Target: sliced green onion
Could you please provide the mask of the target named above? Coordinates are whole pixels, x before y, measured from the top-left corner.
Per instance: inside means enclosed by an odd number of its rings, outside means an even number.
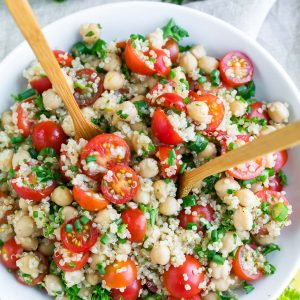
[[[34,218],[38,218],[39,214],[38,211],[33,211],[33,216]]]
[[[232,189],[227,189],[227,194],[232,194],[236,191]]]
[[[65,227],[65,231],[68,232],[68,233],[73,231],[73,226],[70,224],[66,224]]]
[[[269,215],[270,213],[270,203],[266,202],[262,202],[260,207],[263,213]]]
[[[151,226],[154,226],[156,222],[156,219],[158,215],[158,210],[156,209],[151,209],[149,213],[150,215],[150,222]]]
[[[188,223],[187,224],[187,229],[189,230],[193,230],[194,227],[198,228],[197,227],[198,225],[196,223],[190,222]]]
[[[215,254],[212,259],[212,261],[219,265],[223,265],[225,261],[225,259],[219,254]]]
[[[122,219],[120,218],[121,219],[118,219],[114,222],[118,225],[121,225],[122,223]]]
[[[12,169],[10,169],[7,176],[8,179],[14,178],[16,175],[14,170]]]
[[[36,90],[32,89],[27,89],[29,90],[26,90],[15,96],[13,96],[14,100],[20,102],[31,97],[36,95],[37,94]]]
[[[24,137],[22,136],[17,136],[15,137],[11,137],[11,140],[12,144],[19,144],[23,142],[24,141]]]
[[[184,197],[183,197],[182,201],[183,200],[182,206],[183,208],[192,206],[196,205],[196,196],[192,195],[188,195]]]
[[[32,147],[28,149],[28,151],[31,157],[35,159],[38,157],[38,152]]]
[[[216,69],[212,71],[210,75],[211,76],[211,80],[212,86],[219,86],[220,84],[220,74],[219,70]]]
[[[194,151],[197,153],[204,151],[208,144],[208,140],[204,136],[199,133],[197,133],[196,136],[196,140],[192,142],[188,142],[186,145],[186,146],[189,150]]]
[[[174,69],[171,69],[170,73],[169,74],[170,79],[174,79],[176,75],[176,73]]]
[[[176,156],[175,150],[174,149],[170,149],[172,150],[169,150],[168,163],[169,166],[173,166],[175,162]]]
[[[187,166],[187,163],[183,163],[179,171],[179,174],[183,174]]]
[[[105,274],[105,269],[103,265],[99,263],[95,266],[97,266],[97,269],[100,274],[103,275]]]
[[[246,281],[244,281],[242,286],[243,286],[244,291],[245,289],[246,294],[248,294],[254,290],[255,289],[254,286]]]
[[[109,242],[109,238],[106,234],[102,236],[100,240],[101,243],[103,244],[107,244]]]
[[[266,255],[274,251],[280,251],[280,247],[277,245],[273,243],[272,244],[266,245],[263,250],[263,254]]]
[[[280,222],[285,221],[288,216],[288,208],[284,203],[280,202],[274,205],[271,210],[271,216],[273,220]]]
[[[197,81],[198,81],[198,83],[202,84],[206,82],[207,80],[206,76],[200,76]]]
[[[120,226],[119,224],[117,231],[118,233],[122,233],[126,228],[127,227],[126,224],[121,224]]]
[[[72,262],[68,264],[68,267],[73,268],[77,267],[75,266],[77,265],[73,262]]]
[[[96,160],[96,156],[95,155],[91,155],[86,157],[86,162],[88,163],[97,161]]]
[[[184,103],[187,104],[191,103],[191,101],[189,97],[185,97],[184,99]]]
[[[266,263],[263,268],[263,273],[267,275],[271,275],[275,273],[276,269],[277,268],[273,265],[268,263]]]
[[[47,148],[43,148],[39,153],[38,156],[47,156],[54,157],[56,156],[56,152],[55,149],[49,147],[45,147]]]
[[[211,240],[214,242],[218,241],[219,237],[218,236],[218,230],[214,229],[216,230],[212,230],[211,235]]]
[[[82,229],[82,225],[79,219],[75,221],[75,227],[77,232],[80,232]]]
[[[89,220],[86,216],[82,216],[80,220],[83,225],[86,225],[89,221]]]
[[[118,237],[118,240],[120,244],[124,244],[128,241],[125,239],[124,239]]]

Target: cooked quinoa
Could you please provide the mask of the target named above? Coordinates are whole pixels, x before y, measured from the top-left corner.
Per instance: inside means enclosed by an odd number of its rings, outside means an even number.
[[[147,35],[133,34],[125,41],[106,42],[100,38],[102,27],[98,24],[83,24],[79,30],[83,40],[76,43],[69,53],[55,49],[54,53],[85,117],[99,127],[103,132],[89,141],[75,138],[75,130],[70,116],[39,63],[34,61],[23,74],[27,82],[27,89],[13,97],[14,102],[10,109],[2,114],[0,133],[0,230],[1,262],[23,284],[42,287],[51,296],[58,300],[77,300],[191,299],[195,300],[236,299],[235,290],[243,288],[247,294],[255,288],[250,282],[272,274],[277,270],[269,261],[267,256],[270,252],[281,249],[275,243],[283,228],[290,224],[289,216],[292,211],[283,189],[288,180],[282,169],[288,159],[286,151],[271,154],[207,178],[184,199],[177,198],[177,180],[179,175],[233,149],[284,126],[288,122],[289,112],[286,104],[278,101],[267,102],[255,99],[254,68],[250,58],[240,51],[232,51],[219,58],[208,56],[204,47],[200,44],[181,46],[181,40],[189,35],[171,19],[166,25]]]

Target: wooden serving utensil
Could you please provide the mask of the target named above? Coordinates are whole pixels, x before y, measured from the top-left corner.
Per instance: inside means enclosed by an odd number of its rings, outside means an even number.
[[[86,120],[76,101],[63,73],[44,36],[39,25],[27,0],[5,0],[6,5],[22,33],[32,49],[51,82],[53,87],[58,95],[61,97],[73,121],[75,130],[75,139],[84,138],[88,140],[96,135],[100,134],[101,130],[92,123]]]
[[[238,148],[228,152],[223,155],[209,161],[199,167],[186,172],[179,178],[178,196],[181,198],[185,196],[195,187],[199,187],[201,181],[207,177],[227,170],[238,165],[265,155],[269,153],[277,152],[286,149],[293,147],[300,144],[300,121],[297,121],[267,135],[258,137],[257,139]]]

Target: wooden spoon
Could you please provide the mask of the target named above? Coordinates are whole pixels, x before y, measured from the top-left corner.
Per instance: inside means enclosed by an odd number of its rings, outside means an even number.
[[[61,97],[73,121],[75,130],[75,139],[84,138],[88,140],[96,135],[101,133],[100,129],[90,122],[86,120],[81,111],[66,80],[66,79],[58,63],[43,34],[39,25],[27,0],[5,0],[6,5],[14,19],[36,56],[51,82],[53,87],[58,95]]]
[[[225,171],[233,167],[238,165],[265,155],[269,153],[276,152],[295,146],[300,143],[300,121],[297,121],[267,135],[259,137],[253,141],[234,150],[230,151],[223,155],[211,160],[199,167],[186,172],[179,178],[179,183],[178,196],[181,198],[187,195],[191,189],[200,185],[202,180],[209,176]]]

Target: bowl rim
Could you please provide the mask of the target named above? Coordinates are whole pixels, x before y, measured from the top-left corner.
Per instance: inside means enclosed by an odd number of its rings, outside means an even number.
[[[153,1],[138,1],[128,1],[109,3],[95,5],[72,13],[64,16],[46,25],[42,29],[43,33],[47,36],[48,31],[51,31],[52,27],[57,27],[58,24],[64,20],[71,19],[82,14],[84,14],[96,8],[103,7],[122,9],[122,7],[126,7],[131,6],[136,8],[138,6],[145,8],[150,8],[157,7],[162,9],[166,9],[171,6],[174,11],[184,11],[189,14],[192,14],[211,21],[227,30],[232,32],[240,38],[246,40],[256,52],[260,52],[264,57],[264,59],[268,60],[281,75],[286,82],[289,88],[296,97],[293,101],[297,102],[300,106],[300,92],[295,83],[290,77],[283,67],[267,50],[254,39],[231,24],[217,17],[191,7],[183,6],[170,3]],[[284,278],[282,278],[274,290],[272,297],[270,299],[277,299],[293,278],[300,267],[300,251],[297,259],[290,270],[289,275]],[[22,42],[11,50],[4,57],[0,62],[0,73],[5,71],[6,66],[8,66],[13,57],[23,49],[30,48],[28,43],[23,38]]]

